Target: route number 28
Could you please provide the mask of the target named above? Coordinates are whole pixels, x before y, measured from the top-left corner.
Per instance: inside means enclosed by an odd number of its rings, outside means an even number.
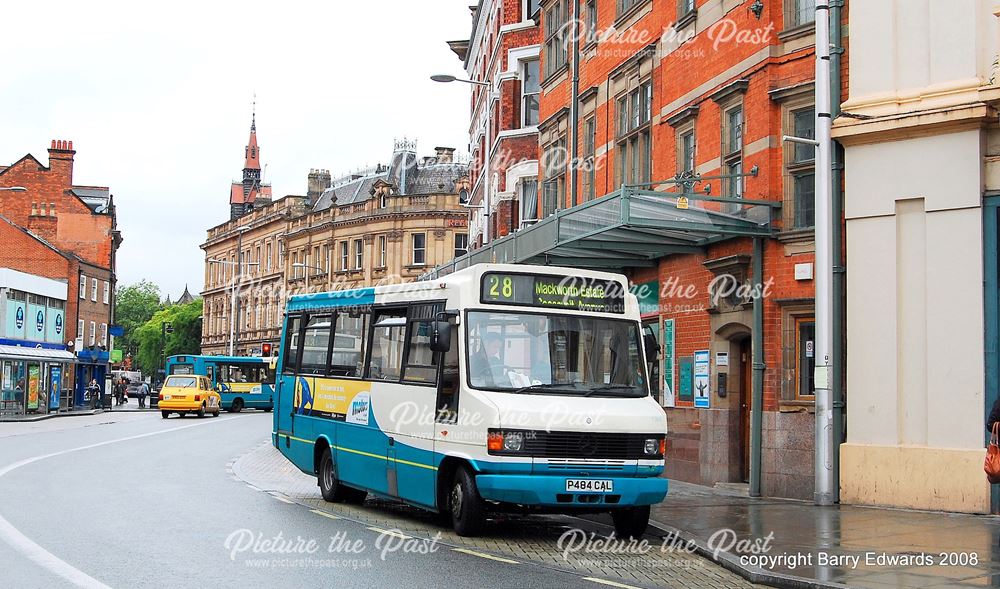
[[[503,277],[497,276],[491,276],[489,279],[489,294],[492,299],[512,299],[514,295],[514,282],[512,278],[508,276]]]

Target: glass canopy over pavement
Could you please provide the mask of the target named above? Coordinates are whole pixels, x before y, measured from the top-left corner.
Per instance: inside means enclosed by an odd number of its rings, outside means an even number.
[[[536,223],[432,270],[424,278],[440,276],[481,263],[520,263],[596,269],[618,269],[656,266],[656,259],[672,254],[700,252],[707,245],[735,237],[767,237],[773,235],[772,220],[782,204],[778,201],[750,200],[656,191],[625,187],[613,193],[571,208],[560,210]]]

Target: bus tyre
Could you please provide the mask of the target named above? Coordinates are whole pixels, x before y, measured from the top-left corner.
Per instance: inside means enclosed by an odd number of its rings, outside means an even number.
[[[619,537],[627,539],[632,538],[640,539],[647,529],[650,516],[650,505],[613,510],[611,514],[616,533]]]
[[[244,401],[240,398],[238,398],[233,401],[231,411],[234,413],[240,413],[244,406]]]
[[[351,490],[340,484],[336,476],[330,448],[325,448],[321,457],[317,472],[318,484],[320,488],[323,499],[328,502],[342,502],[348,499]]]
[[[203,402],[200,408],[197,413],[198,418],[204,418],[206,413],[206,407],[204,403]]]
[[[482,530],[485,520],[485,504],[479,494],[475,483],[475,479],[468,469],[463,467],[457,470],[449,496],[449,506],[451,513],[452,527],[458,535],[467,537],[478,535]]]
[[[161,411],[161,415],[163,419],[167,419],[169,417],[170,413],[169,411]]]
[[[264,408],[264,412],[269,413],[273,410],[272,409],[271,407],[266,407],[268,408]]]

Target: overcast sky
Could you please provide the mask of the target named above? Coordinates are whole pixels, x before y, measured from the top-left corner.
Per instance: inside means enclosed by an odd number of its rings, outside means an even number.
[[[203,287],[203,243],[207,228],[228,220],[229,183],[240,180],[254,94],[257,101],[257,127],[265,180],[272,183],[275,196],[305,193],[309,168],[327,168],[335,175],[389,159],[394,138],[417,138],[419,155],[429,155],[438,144],[467,150],[468,85],[432,83],[427,77],[435,72],[462,75],[462,66],[445,41],[467,37],[471,29],[470,0],[389,0],[301,2],[68,2],[48,0],[34,3],[5,3],[0,41],[3,69],[0,78],[0,163],[10,164],[29,152],[46,164],[50,139],[72,139],[77,150],[74,183],[110,186],[118,208],[118,223],[124,237],[117,268],[121,285],[149,278],[175,299],[187,283],[196,295]]]

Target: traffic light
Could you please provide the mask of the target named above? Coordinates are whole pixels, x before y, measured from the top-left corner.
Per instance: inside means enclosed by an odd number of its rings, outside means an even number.
[[[263,343],[262,346],[262,356],[266,357],[271,355],[272,351],[272,344],[270,343]]]

